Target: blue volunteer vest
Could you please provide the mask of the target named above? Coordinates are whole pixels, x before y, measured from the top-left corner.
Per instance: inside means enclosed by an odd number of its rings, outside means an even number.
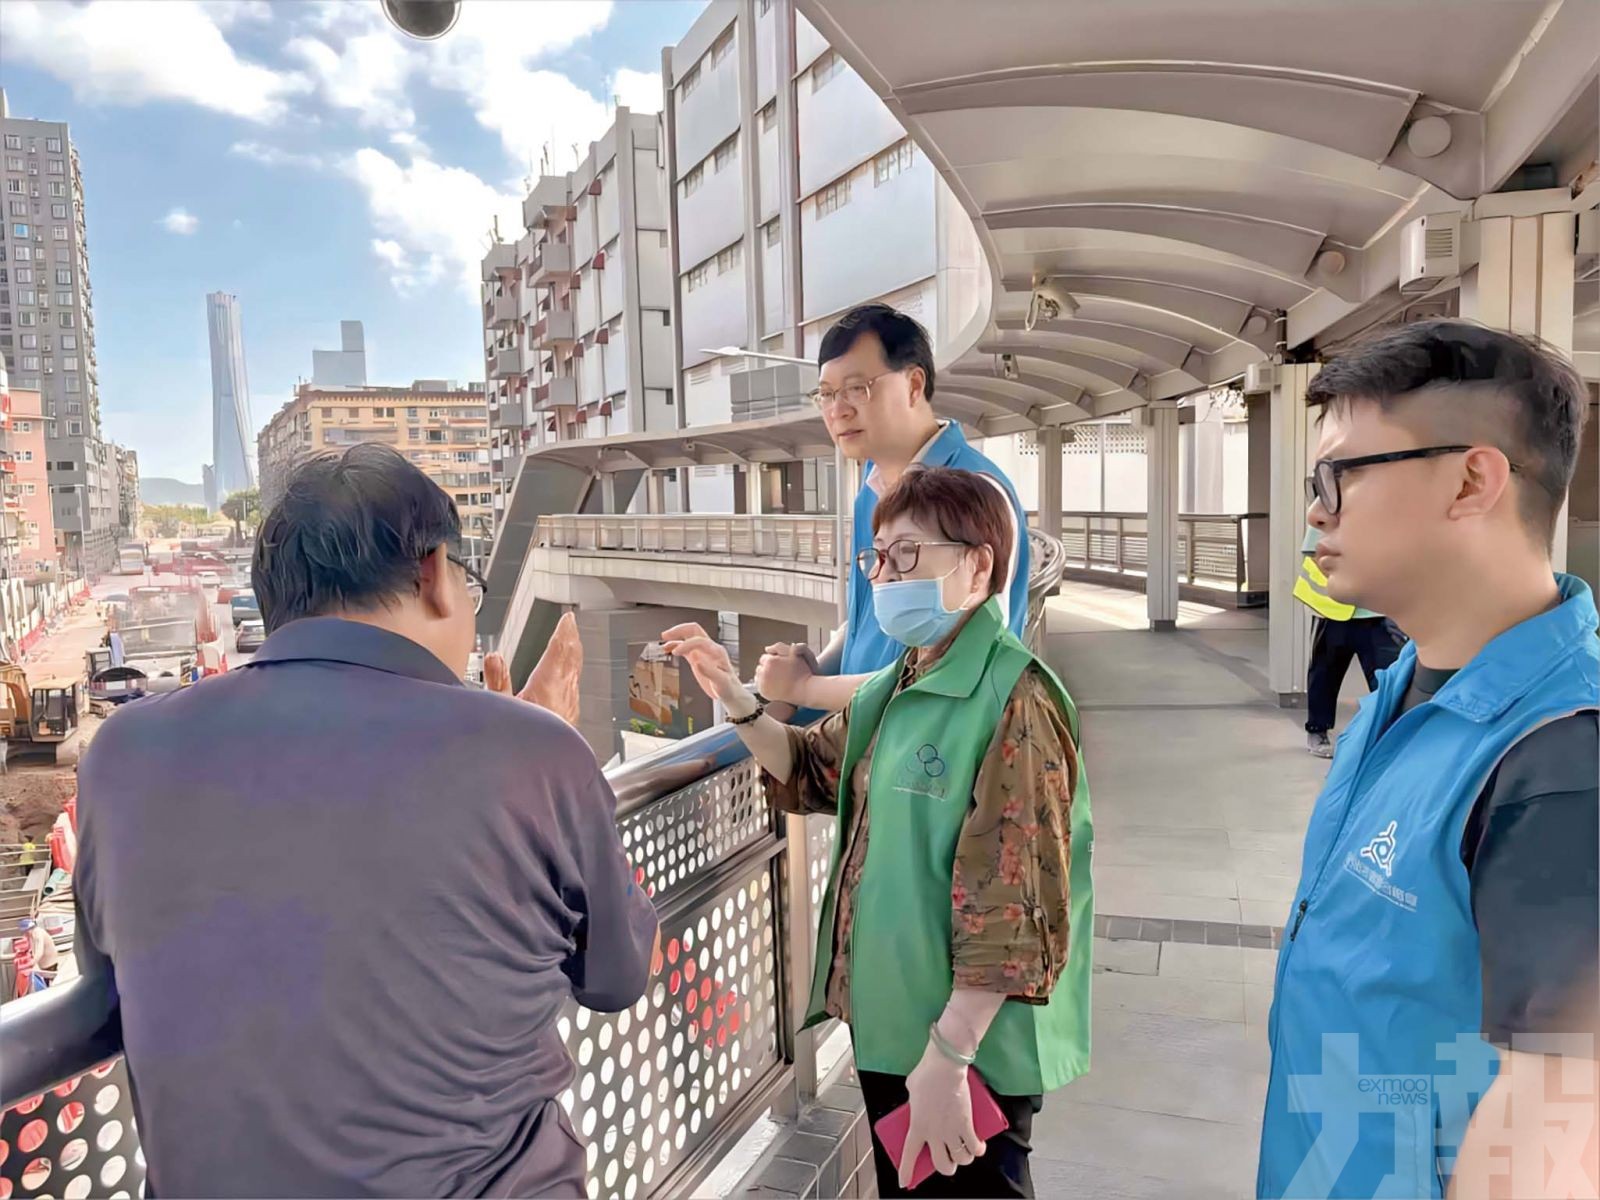
[[[896,662],[906,648],[883,632],[878,624],[873,607],[871,583],[854,563],[854,553],[873,544],[872,520],[879,498],[870,485],[860,487],[854,504],[847,639],[838,674],[856,675],[876,672]],[[1019,536],[1015,570],[1006,590],[1009,609],[1008,629],[1021,638],[1027,615],[1027,591],[1030,563],[1026,518],[1011,482],[992,461],[967,443],[956,421],[948,421],[918,465],[929,467],[951,467],[989,475],[1003,486],[1011,502]]]
[[[1471,1112],[1494,1077],[1498,1053],[1481,1039],[1480,949],[1460,847],[1466,821],[1489,775],[1512,746],[1545,723],[1600,706],[1600,666],[1594,600],[1586,583],[1558,575],[1562,604],[1497,636],[1429,701],[1392,721],[1413,674],[1417,650],[1409,643],[1344,735],[1307,829],[1301,875],[1278,961],[1269,1030],[1272,1058],[1256,1188],[1261,1197],[1441,1197]]]

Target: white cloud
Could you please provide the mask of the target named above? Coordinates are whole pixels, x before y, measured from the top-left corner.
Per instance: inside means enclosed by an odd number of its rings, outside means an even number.
[[[234,142],[229,148],[229,153],[267,166],[285,166],[316,170],[329,166],[327,159],[320,155],[296,152],[254,141]]]
[[[159,222],[168,232],[185,236],[195,233],[200,223],[198,218],[181,207],[174,207]]]
[[[219,29],[215,11],[192,0],[95,0],[85,5],[69,5],[42,0],[6,0],[0,7],[0,40],[10,58],[36,66],[68,84],[77,98],[87,102],[139,103],[163,100],[183,101],[257,122],[273,122],[286,113],[286,99],[310,86],[294,72],[279,72],[238,57]]]
[[[272,20],[272,6],[269,0],[201,0],[201,6],[219,27],[225,29],[244,22],[264,23]]]
[[[611,92],[619,104],[639,113],[655,113],[661,111],[663,102],[663,90],[660,72],[642,72],[627,68],[619,68],[610,81]]]
[[[362,188],[378,237],[370,243],[374,254],[389,268],[391,283],[402,292],[415,292],[453,277],[469,295],[476,299],[480,264],[487,247],[492,224],[498,215],[503,234],[520,228],[518,193],[499,191],[469,171],[439,164],[419,155],[404,166],[376,148],[361,148],[342,165],[345,172]]]
[[[415,114],[406,96],[406,83],[418,59],[398,33],[385,25],[346,39],[337,52],[328,43],[312,37],[298,37],[287,43],[286,52],[304,63],[322,98],[334,107],[356,112],[360,125],[402,131],[415,125]]]

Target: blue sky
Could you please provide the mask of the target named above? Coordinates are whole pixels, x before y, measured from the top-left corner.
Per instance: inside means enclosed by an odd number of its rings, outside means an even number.
[[[456,30],[436,44],[410,42],[388,28],[375,0],[106,0],[69,5],[56,0],[5,0],[0,9],[0,75],[13,115],[69,121],[83,168],[105,435],[138,449],[143,473],[197,482],[210,453],[210,381],[203,295],[220,289],[240,296],[254,421],[259,429],[310,370],[312,347],[337,348],[340,319],[365,322],[370,383],[403,383],[419,377],[482,378],[481,325],[473,281],[493,216],[514,236],[522,184],[548,144],[553,168],[565,171],[608,124],[612,95],[639,111],[659,108],[660,48],[677,42],[704,6],[703,0],[466,0]]]

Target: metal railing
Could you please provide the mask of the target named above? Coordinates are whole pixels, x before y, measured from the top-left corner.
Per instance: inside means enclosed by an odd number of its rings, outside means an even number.
[[[755,764],[731,727],[724,723],[608,771],[622,844],[658,911],[664,962],[638,1003],[621,1014],[598,1014],[568,1001],[557,1024],[577,1071],[561,1101],[585,1142],[590,1197],[676,1197],[689,1195],[756,1120],[771,1107],[792,1112],[816,1095],[818,1030],[798,1032],[810,986],[817,926],[835,838],[831,818],[778,815],[765,801]],[[116,1021],[87,1034],[80,1012],[96,1004],[75,979],[0,1008],[0,1057],[8,1065],[0,1085],[0,1135],[12,1148],[0,1170],[16,1196],[139,1194],[145,1173]],[[1063,557],[1055,540],[1030,529],[1029,631],[1041,629],[1044,602],[1060,579]]]
[[[684,554],[765,560],[835,568],[836,519],[831,516],[747,515],[589,515],[565,514],[539,517],[534,544],[552,549],[639,554]]]
[[[1267,580],[1251,580],[1249,572],[1249,546],[1252,538],[1266,536],[1267,514],[1181,514],[1178,519],[1178,565],[1180,582],[1197,592],[1221,593],[1238,598],[1229,602],[1241,605],[1265,603]],[[1110,576],[1105,583],[1136,583],[1144,578],[1148,562],[1148,522],[1144,512],[1063,512],[1061,540],[1065,571],[1078,579]]]

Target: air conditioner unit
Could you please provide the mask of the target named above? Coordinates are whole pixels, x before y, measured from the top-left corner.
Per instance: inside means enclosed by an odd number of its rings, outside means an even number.
[[[1462,219],[1460,213],[1428,214],[1407,224],[1402,231],[1399,289],[1403,295],[1419,295],[1427,292],[1443,281],[1456,277],[1461,273]]]
[[[1256,395],[1269,393],[1276,383],[1276,368],[1273,363],[1264,361],[1250,364],[1246,367],[1243,384],[1244,395]]]

